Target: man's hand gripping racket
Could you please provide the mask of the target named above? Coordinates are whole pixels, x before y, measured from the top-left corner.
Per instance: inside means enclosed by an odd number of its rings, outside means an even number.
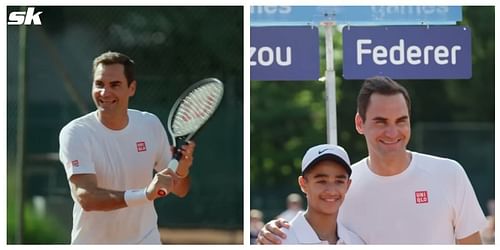
[[[224,91],[224,86],[222,82],[215,78],[208,78],[197,82],[184,91],[174,104],[169,114],[167,122],[167,127],[174,149],[173,156],[167,167],[182,177],[186,177],[189,171],[182,169],[181,173],[178,172],[179,161],[182,156],[182,146],[188,142],[201,128],[215,112],[222,99]],[[158,196],[165,196],[168,191],[164,189],[159,189]]]

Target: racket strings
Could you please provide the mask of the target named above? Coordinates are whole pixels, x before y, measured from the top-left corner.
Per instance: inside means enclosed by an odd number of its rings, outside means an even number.
[[[193,98],[193,96],[189,96],[179,107],[178,114],[175,119],[173,129],[180,134],[188,133],[197,129],[197,127],[203,123],[211,114],[210,109],[207,105],[202,102],[203,100],[199,98]]]
[[[204,85],[194,90],[184,98],[182,102],[180,103],[172,124],[173,133],[177,135],[184,135],[196,131],[212,114],[216,110],[218,103],[222,97],[223,89],[222,84],[213,83]]]

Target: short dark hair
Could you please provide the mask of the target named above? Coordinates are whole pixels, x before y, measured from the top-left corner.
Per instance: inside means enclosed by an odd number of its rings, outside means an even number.
[[[129,86],[133,80],[134,81],[135,80],[135,76],[134,61],[130,59],[127,55],[117,52],[108,51],[100,55],[93,60],[93,70],[92,72],[94,76],[96,69],[99,64],[107,65],[116,64],[122,64],[124,67],[124,73],[127,80]]]
[[[360,90],[357,100],[357,111],[361,117],[364,123],[366,116],[366,112],[368,108],[371,95],[374,93],[385,95],[395,95],[401,93],[406,101],[408,112],[410,115],[411,107],[411,101],[408,93],[406,89],[401,85],[395,81],[388,77],[384,76],[374,76],[376,77],[369,78],[365,80]]]

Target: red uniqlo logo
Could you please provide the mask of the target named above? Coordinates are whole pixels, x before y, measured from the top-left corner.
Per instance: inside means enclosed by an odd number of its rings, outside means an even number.
[[[75,167],[79,167],[79,161],[78,160],[74,160],[72,161],[71,162],[72,166]]]
[[[136,144],[137,148],[137,152],[141,152],[146,151],[146,146],[145,142],[137,142]]]
[[[416,203],[418,204],[423,203],[428,203],[429,199],[428,201],[428,195],[427,191],[416,191],[415,194]]]

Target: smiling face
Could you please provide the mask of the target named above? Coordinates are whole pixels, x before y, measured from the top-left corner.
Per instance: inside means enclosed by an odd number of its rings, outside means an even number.
[[[366,111],[366,117],[364,121],[359,114],[356,114],[355,121],[356,128],[359,133],[364,135],[367,143],[369,154],[379,156],[380,158],[406,155],[406,147],[409,141],[411,133],[409,111],[404,97],[401,93],[390,95],[385,95],[374,93],[370,96],[369,104]]]
[[[311,166],[304,175],[299,177],[299,184],[303,192],[306,194],[308,203],[308,211],[311,212],[329,215],[337,214],[340,207],[345,197],[345,195],[350,185],[351,181],[345,168],[337,162],[330,160],[325,160],[318,163],[315,166]]]
[[[106,115],[113,115],[126,114],[128,108],[129,98],[135,94],[136,82],[132,81],[129,86],[127,79],[124,73],[124,66],[121,64],[111,64],[107,65],[100,63],[95,69],[92,90],[92,97],[97,108],[100,113]]]

